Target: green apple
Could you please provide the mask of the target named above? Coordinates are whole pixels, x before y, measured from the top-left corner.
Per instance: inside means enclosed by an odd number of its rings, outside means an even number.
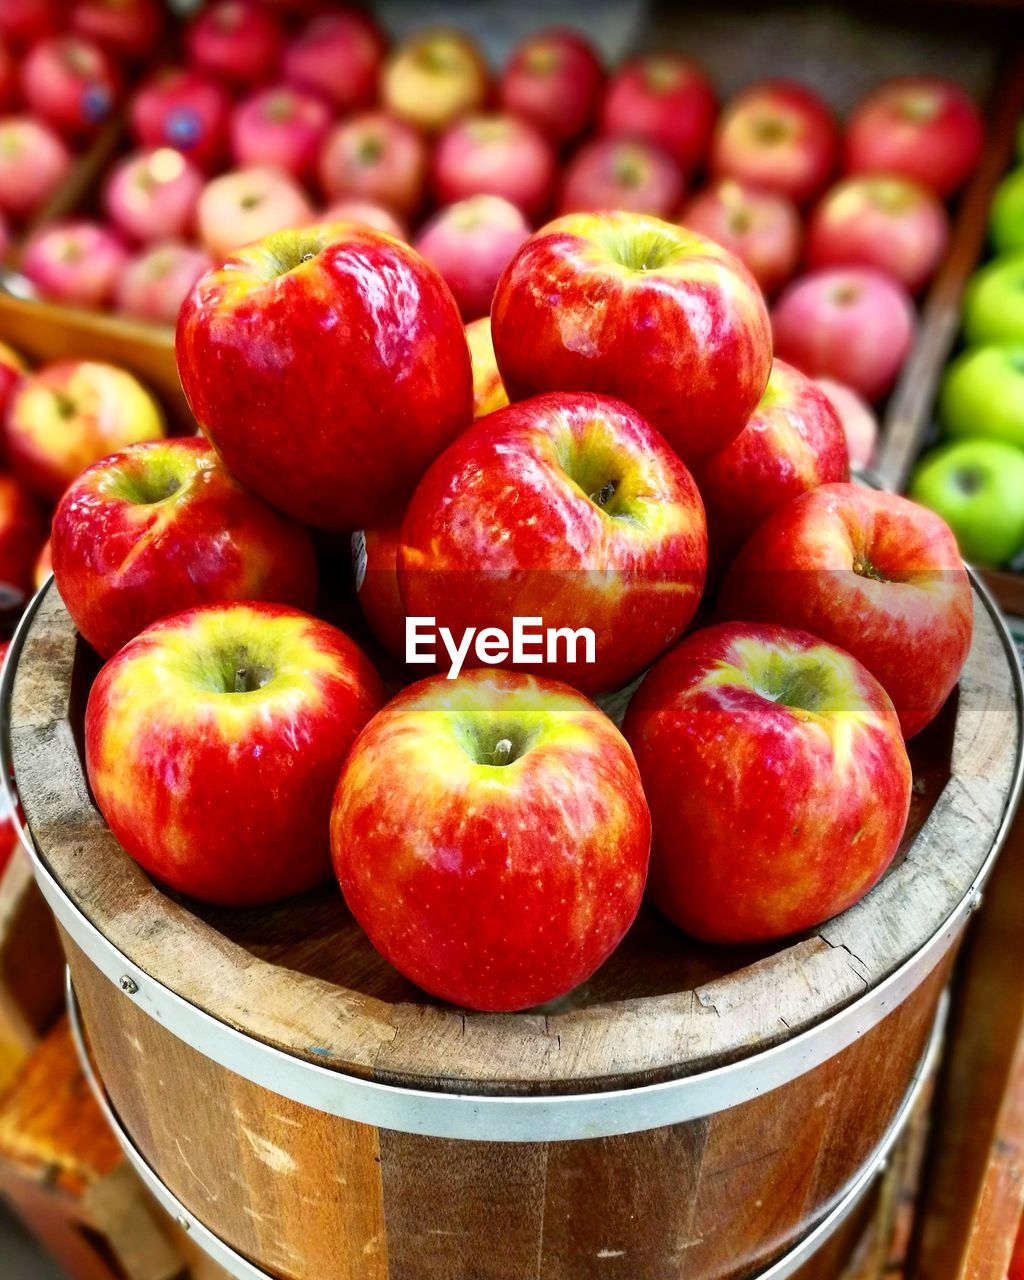
[[[964,303],[964,330],[967,342],[972,345],[996,342],[1024,342],[1024,251],[998,257],[974,274],[967,286]]]
[[[941,515],[953,530],[965,559],[981,564],[995,565],[1007,562],[1024,546],[1024,453],[1008,444],[985,440],[963,440],[942,447],[925,456],[911,480],[910,496]]]
[[[1019,342],[993,344],[965,350],[949,367],[941,391],[939,410],[940,419],[949,435],[959,437],[980,437],[1005,441],[1024,449],[1024,336]]]
[[[996,189],[991,206],[989,224],[992,243],[997,253],[1007,253],[1024,249],[1024,164],[1009,172]]]

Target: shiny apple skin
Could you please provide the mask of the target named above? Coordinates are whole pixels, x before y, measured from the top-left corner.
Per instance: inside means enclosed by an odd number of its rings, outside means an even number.
[[[383,688],[369,660],[346,635],[316,618],[282,606],[252,602],[202,606],[152,624],[105,665],[92,686],[86,711],[85,740],[88,779],[98,807],[121,845],[157,880],[186,895],[221,906],[243,906],[267,903],[308,890],[330,878],[329,826],[332,797],[341,767],[358,732],[384,702]],[[226,691],[236,670],[254,667],[274,678],[248,692]]]
[[[197,605],[233,600],[262,600],[312,611],[316,604],[318,580],[313,544],[309,532],[242,488],[229,474],[207,441],[195,437],[134,445],[91,466],[70,486],[56,509],[52,531],[52,557],[58,588],[80,633],[104,659],[110,657],[154,621]]]
[[[630,703],[624,730],[637,759],[652,814],[653,834],[649,898],[676,926],[697,937],[715,943],[753,943],[787,936],[829,919],[858,901],[881,877],[897,850],[908,816],[913,776],[893,706],[880,684],[851,656],[802,631],[743,623],[717,626],[692,634],[656,665]],[[808,697],[800,680],[822,679],[826,692]]]
[[[351,530],[388,523],[431,461],[472,421],[472,374],[464,330],[454,299],[439,275],[406,244],[366,228],[343,223],[320,225],[272,236],[231,256],[225,267],[204,276],[180,311],[176,347],[179,372],[191,409],[234,475],[256,493],[301,521],[326,529]],[[295,267],[278,275],[281,254]]]
[[[764,301],[750,273],[736,258],[707,239],[656,219],[630,214],[571,214],[546,225],[526,243],[498,282],[491,314],[493,340],[501,376],[512,401],[546,391],[593,391],[625,399],[660,432],[689,464],[720,450],[741,431],[767,385],[772,355],[770,327]],[[620,258],[639,251],[638,246],[663,246],[674,258],[668,265],[639,270],[621,264],[607,246],[614,242]]]
[[[805,493],[777,511],[755,531],[731,566],[718,601],[721,616],[802,628],[852,653],[877,678],[892,699],[907,739],[924,729],[941,710],[958,679],[969,652],[973,625],[972,590],[951,530],[940,517],[903,497],[848,484],[833,484]]]
[[[402,523],[398,562],[400,590],[408,615],[433,617],[459,637],[467,627],[499,627],[511,635],[513,617],[541,617],[545,627],[592,628],[595,636],[595,663],[545,662],[531,669],[593,693],[621,688],[681,635],[697,609],[703,589],[707,558],[706,525],[701,501],[689,470],[639,414],[621,402],[581,392],[538,396],[482,418],[435,462],[415,491]],[[617,487],[602,506],[591,497],[611,480]]]
[[[792,498],[822,484],[842,482],[849,480],[849,455],[841,422],[827,396],[808,378],[783,361],[776,359],[763,397],[742,432],[726,448],[696,467],[695,475],[706,509],[712,560],[723,567],[757,526]]]
[[[483,316],[466,326],[466,336],[470,353],[473,375],[473,418],[479,418],[509,405],[508,396],[500,377],[493,346],[489,316]]]
[[[557,145],[562,146],[574,140],[584,132],[593,119],[604,79],[603,67],[594,48],[582,34],[570,29],[551,28],[532,33],[513,50],[503,71],[498,89],[501,108],[531,122]]]
[[[635,761],[613,722],[576,692],[558,683],[506,672],[477,671],[450,682],[439,676],[409,687],[374,718],[358,738],[339,780],[330,822],[334,869],[349,907],[380,953],[407,977],[435,996],[472,1009],[511,1012],[561,997],[592,975],[617,946],[637,915],[644,887],[650,844],[650,821]],[[505,736],[526,748],[507,765],[483,762],[491,740]]]
[[[7,610],[18,607],[33,594],[35,565],[46,540],[46,523],[40,510],[24,489],[12,476],[0,473],[0,608]]]
[[[611,136],[641,138],[656,144],[674,158],[688,176],[703,163],[711,136],[717,107],[715,90],[704,70],[692,59],[672,52],[642,55],[626,62],[610,80],[601,111],[602,132]]]

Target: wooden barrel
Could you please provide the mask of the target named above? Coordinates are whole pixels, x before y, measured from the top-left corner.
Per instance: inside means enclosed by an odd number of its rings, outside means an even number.
[[[497,1016],[462,1012],[426,997],[380,960],[333,889],[260,910],[232,911],[188,904],[156,888],[117,843],[90,801],[81,756],[83,702],[96,667],[52,586],[37,598],[16,639],[2,690],[5,749],[26,819],[26,839],[42,889],[58,916],[92,1060],[130,1157],[199,1243],[237,1275],[309,1280],[698,1280],[791,1275],[854,1209],[910,1103],[956,947],[1009,822],[1020,786],[1021,712],[1019,669],[1004,628],[986,597],[976,595],[974,644],[958,690],[936,723],[913,743],[914,799],[906,840],[893,868],[861,904],[817,929],[780,945],[735,949],[695,944],[644,910],[622,947],[589,982],[558,1003],[526,1014]]]

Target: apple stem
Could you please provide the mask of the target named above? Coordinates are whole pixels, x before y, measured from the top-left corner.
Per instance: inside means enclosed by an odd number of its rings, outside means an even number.
[[[508,763],[512,752],[513,745],[510,739],[506,738],[501,738],[495,745],[493,756],[493,763],[496,765],[504,765]]]
[[[616,484],[614,480],[608,480],[600,489],[589,495],[591,500],[597,505],[601,507],[606,506],[616,492]]]

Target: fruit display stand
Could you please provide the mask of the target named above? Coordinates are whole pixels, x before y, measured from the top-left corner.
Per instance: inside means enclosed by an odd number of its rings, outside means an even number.
[[[188,906],[159,891],[120,848],[90,801],[79,752],[82,706],[94,666],[52,585],[37,597],[15,640],[4,682],[5,739],[37,876],[62,930],[84,1042],[127,1153],[160,1201],[189,1226],[192,1238],[235,1275],[393,1277],[590,1277],[598,1263],[607,1276],[722,1278],[758,1273],[779,1278],[806,1264],[862,1201],[921,1087],[942,994],[959,941],[1011,820],[1020,784],[1021,710],[1019,671],[994,607],[977,593],[974,643],[957,696],[914,746],[915,800],[903,851],[883,881],[860,905],[795,942],[761,949],[717,949],[686,941],[645,910],[619,952],[591,981],[557,1004],[523,1016],[463,1013],[425,997],[380,960],[332,890],[262,910],[230,911]]]

